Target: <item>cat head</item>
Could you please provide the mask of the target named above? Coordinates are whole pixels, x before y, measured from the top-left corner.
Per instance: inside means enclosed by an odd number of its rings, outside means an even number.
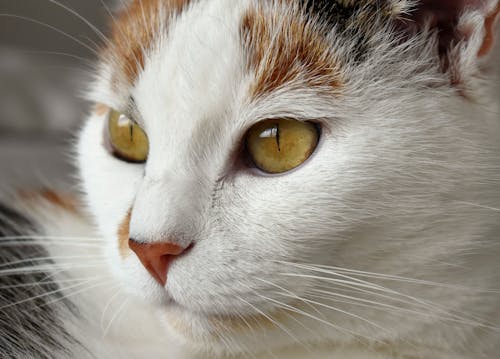
[[[427,307],[427,315],[401,316],[405,309],[424,314],[407,296],[443,304],[454,311],[477,299],[475,295],[461,296],[437,286],[411,286],[407,282],[373,283],[352,270],[455,284],[482,286],[482,269],[459,265],[488,260],[475,251],[499,220],[480,206],[498,206],[499,195],[489,178],[498,178],[499,125],[490,81],[495,20],[500,8],[499,1],[333,1],[253,0],[235,1],[133,0],[115,16],[111,37],[103,50],[91,96],[98,105],[83,127],[78,147],[80,171],[87,201],[107,244],[110,267],[127,288],[156,307],[170,330],[190,344],[208,349],[237,352],[257,347],[263,350],[301,340],[340,342],[359,336],[388,341],[432,323],[442,337],[468,328],[441,326],[442,318]],[[355,297],[395,307],[393,312],[375,310]]]

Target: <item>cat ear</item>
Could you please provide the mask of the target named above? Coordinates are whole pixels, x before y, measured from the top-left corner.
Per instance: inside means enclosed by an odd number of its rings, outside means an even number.
[[[478,56],[481,57],[487,55],[493,47],[495,32],[495,23],[500,14],[500,0],[416,0],[414,4],[413,8],[402,22],[407,25],[408,30],[415,31],[425,27],[429,27],[438,31],[440,51],[446,52],[458,44],[472,46],[476,47]]]
[[[498,18],[500,18],[500,0],[416,0],[410,9],[400,22],[404,30],[411,34],[427,29],[434,32],[438,38],[439,50],[444,70],[449,72],[452,77],[452,82],[459,84],[466,80],[467,76],[472,75],[479,70],[478,66],[488,58],[494,48],[495,38],[498,33]],[[406,1],[396,0],[396,2],[408,2]]]

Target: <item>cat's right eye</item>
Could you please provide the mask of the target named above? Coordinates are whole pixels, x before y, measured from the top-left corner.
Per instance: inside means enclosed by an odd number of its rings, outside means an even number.
[[[312,154],[318,145],[320,132],[318,127],[313,123],[287,119],[275,119],[262,121],[254,125],[248,132],[246,138],[246,149],[248,154],[255,166],[266,173],[273,174],[285,173],[297,167],[306,161]]]
[[[127,162],[140,163],[146,162],[149,151],[149,142],[146,134],[142,128],[134,121],[117,111],[113,110],[109,110],[105,135],[105,143],[108,150],[116,157]]]

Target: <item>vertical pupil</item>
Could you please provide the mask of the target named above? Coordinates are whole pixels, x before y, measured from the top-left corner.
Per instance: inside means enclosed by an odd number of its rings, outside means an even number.
[[[281,151],[281,136],[280,125],[281,124],[277,123],[273,127],[269,127],[264,130],[260,133],[259,138],[268,138],[275,139],[277,145],[278,151]]]
[[[278,149],[279,153],[281,151],[280,146],[280,131],[279,122],[276,126],[276,137]]]

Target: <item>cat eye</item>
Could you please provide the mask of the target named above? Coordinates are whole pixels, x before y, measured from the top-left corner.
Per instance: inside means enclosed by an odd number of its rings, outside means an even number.
[[[260,122],[253,126],[248,132],[246,136],[246,149],[248,154],[255,166],[266,173],[275,174],[283,173],[291,170],[297,167],[303,163],[310,157],[317,147],[319,140],[319,129],[314,123],[285,119],[272,119]]]
[[[136,163],[142,163],[147,160],[149,149],[149,142],[146,134],[137,123],[119,112],[110,109],[108,116],[107,123],[107,131],[105,131],[106,141],[107,147],[114,156],[124,161]]]

